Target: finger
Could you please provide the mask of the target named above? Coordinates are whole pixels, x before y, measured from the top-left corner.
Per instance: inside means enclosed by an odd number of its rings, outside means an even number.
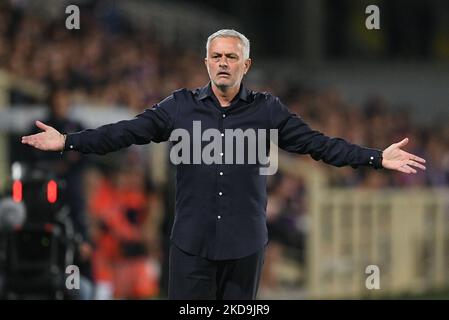
[[[398,167],[400,168],[395,169],[400,172],[409,174],[411,172],[403,167]]]
[[[32,140],[31,136],[26,136],[22,137],[22,143],[29,144]]]
[[[29,135],[31,136],[26,136],[22,137],[22,142],[27,143],[31,142],[35,140],[35,136],[34,138],[35,135]]]
[[[409,153],[408,155],[410,159],[418,162],[425,163],[426,163],[426,160],[415,155]]]
[[[34,141],[30,140],[28,140],[24,143],[31,146],[34,146]]]
[[[412,168],[408,165],[404,165],[400,167],[399,166],[398,170],[405,173],[409,174],[411,173],[416,174],[417,172],[416,170]]]
[[[37,147],[37,140],[35,138],[33,134],[32,136],[28,136],[22,137],[22,143],[27,144],[33,147]]]
[[[36,126],[45,131],[49,130],[51,127],[46,125],[42,122],[37,120],[36,122]]]
[[[399,148],[404,146],[408,144],[407,143],[410,141],[408,140],[410,139],[406,138],[401,141],[397,143],[397,147],[399,147]]]
[[[426,170],[426,167],[423,165],[413,160],[409,160],[408,163],[408,165],[410,165],[418,168],[424,170]]]

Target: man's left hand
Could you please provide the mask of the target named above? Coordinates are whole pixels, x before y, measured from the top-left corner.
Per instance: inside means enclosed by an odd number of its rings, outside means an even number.
[[[407,137],[401,141],[393,144],[384,150],[382,156],[383,156],[382,165],[384,168],[398,171],[409,174],[416,174],[417,170],[412,167],[415,167],[424,170],[427,168],[420,163],[426,163],[426,160],[400,149],[408,143],[409,139]]]

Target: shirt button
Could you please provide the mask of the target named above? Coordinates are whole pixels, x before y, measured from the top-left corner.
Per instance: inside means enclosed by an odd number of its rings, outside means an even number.
[[[220,152],[220,156],[223,156],[225,154],[221,153]]]
[[[224,133],[221,133],[221,136],[224,137]]]
[[[218,173],[221,175],[219,176],[223,176],[223,172]]]
[[[70,149],[73,149],[73,145],[70,145]]]
[[[222,192],[219,192],[219,196],[222,196]]]
[[[227,115],[223,114],[222,117],[225,118],[226,116]]]
[[[221,216],[219,215],[216,217],[219,219],[221,219]]]
[[[373,160],[374,158],[375,157],[371,156],[370,159]]]

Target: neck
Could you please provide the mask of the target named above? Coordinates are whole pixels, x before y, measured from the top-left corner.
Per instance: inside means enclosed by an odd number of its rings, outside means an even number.
[[[212,90],[217,98],[219,102],[222,107],[226,107],[230,106],[231,102],[238,93],[240,88],[240,84],[236,86],[230,87],[225,87],[221,88],[217,87],[213,82],[212,85]]]

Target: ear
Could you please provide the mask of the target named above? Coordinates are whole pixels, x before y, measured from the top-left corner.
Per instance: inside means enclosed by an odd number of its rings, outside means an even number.
[[[204,63],[207,68],[207,58],[204,58]]]
[[[249,57],[247,60],[246,58],[245,65],[245,69],[244,74],[246,74],[249,70],[251,66],[252,62],[252,61]]]

